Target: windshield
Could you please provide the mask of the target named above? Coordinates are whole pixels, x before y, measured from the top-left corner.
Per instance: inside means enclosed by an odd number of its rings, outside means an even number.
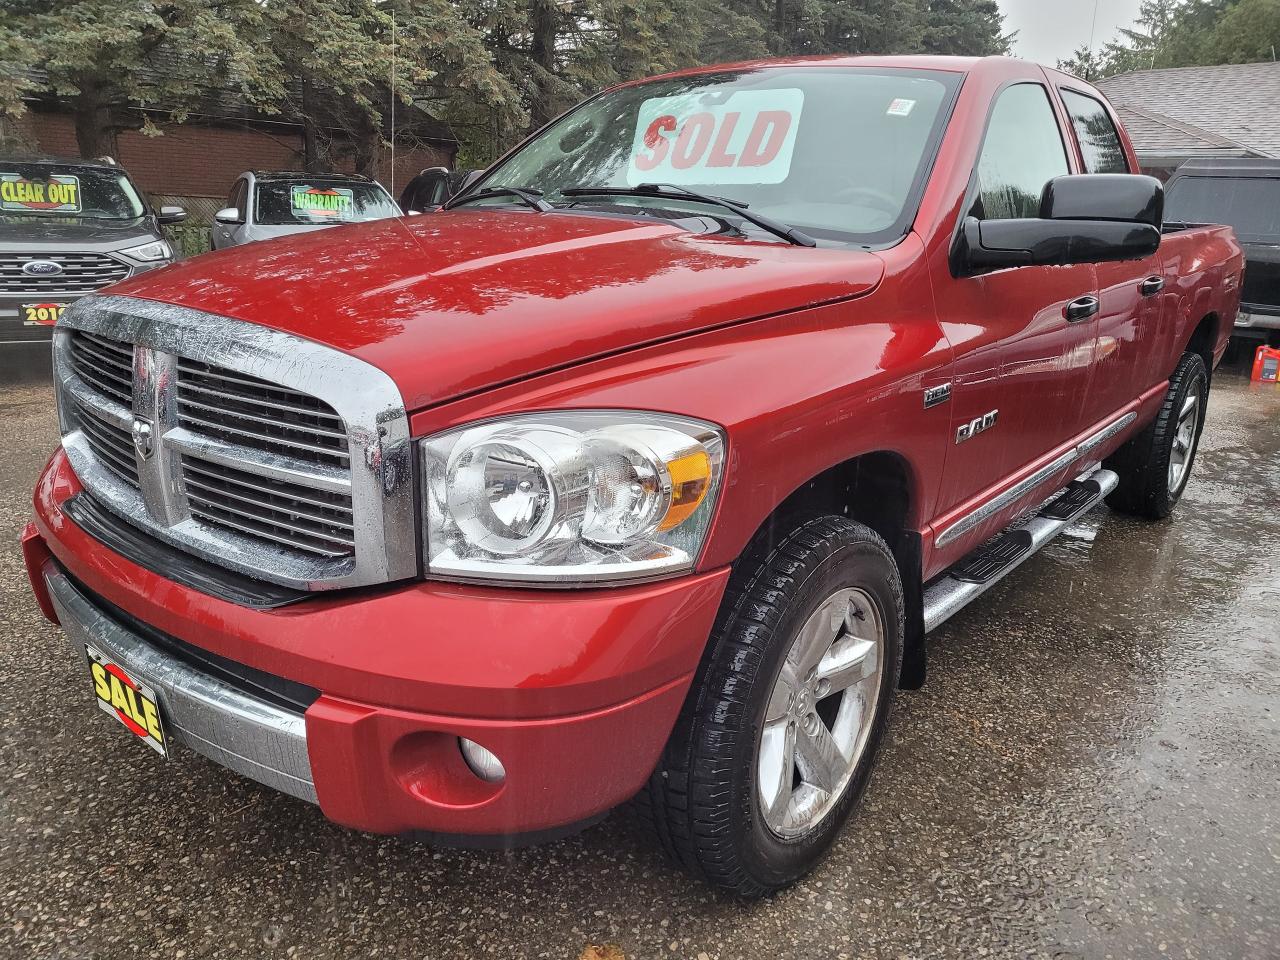
[[[128,220],[142,217],[146,207],[124,172],[104,168],[9,162],[0,160],[0,216],[6,219],[50,218],[76,220]]]
[[[564,188],[604,186],[630,188],[652,183],[669,184],[734,201],[819,238],[870,244],[899,239],[906,230],[961,75],[939,71],[825,67],[821,68],[771,68],[664,79],[618,89],[590,101],[546,129],[476,185],[478,189],[508,186],[537,189],[553,205],[603,206],[733,217],[722,210],[665,197],[566,197]],[[512,198],[496,197],[483,203],[512,203]]]
[[[387,192],[379,184],[321,178],[257,181],[255,219],[261,225],[310,225],[356,222],[400,216],[400,211]]]
[[[1233,227],[1240,238],[1280,244],[1280,179],[1256,178],[1183,176],[1174,182],[1167,196],[1165,214],[1168,221],[1189,223],[1220,223]]]

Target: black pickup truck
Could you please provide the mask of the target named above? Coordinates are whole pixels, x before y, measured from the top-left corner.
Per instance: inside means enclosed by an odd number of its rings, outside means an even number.
[[[1166,185],[1166,222],[1227,224],[1233,226],[1246,258],[1240,310],[1235,325],[1234,335],[1280,343],[1280,159],[1219,158],[1189,161],[1178,168]]]

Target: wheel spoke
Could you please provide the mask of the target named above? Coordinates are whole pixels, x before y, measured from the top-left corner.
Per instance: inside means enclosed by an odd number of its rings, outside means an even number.
[[[762,737],[758,767],[758,775],[762,806],[767,816],[772,819],[778,817],[791,797],[795,765],[797,737],[795,724],[784,721],[766,727]]]
[[[805,781],[827,792],[834,791],[849,763],[824,723],[816,719],[810,728],[800,730],[796,744],[796,760]]]
[[[862,681],[876,673],[878,665],[878,646],[874,641],[855,637],[847,637],[833,645],[819,663],[817,670],[817,679],[826,681],[828,689],[823,694],[827,695],[844,690]]]
[[[844,622],[845,612],[843,605],[828,599],[810,617],[800,632],[788,660],[795,666],[797,676],[804,677],[815,667],[828,649]]]
[[[797,688],[796,676],[792,665],[784,661],[780,674],[772,692],[766,711],[765,722],[768,724],[787,718],[791,701]]]
[[[1179,417],[1180,422],[1186,419],[1197,406],[1199,399],[1198,395],[1193,392],[1188,395],[1181,409]]]

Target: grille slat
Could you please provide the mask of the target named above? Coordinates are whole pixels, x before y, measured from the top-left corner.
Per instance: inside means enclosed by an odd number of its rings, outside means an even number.
[[[131,438],[118,428],[100,418],[81,405],[79,419],[82,432],[95,455],[105,467],[120,479],[136,487],[139,482],[136,462],[134,458]]]
[[[189,484],[194,474],[198,482],[216,481],[220,483],[229,484],[234,488],[261,496],[278,496],[280,483],[276,482],[277,490],[270,489],[271,480],[238,471],[232,471],[214,464],[204,464],[196,458],[190,458],[183,462]],[[350,497],[312,490],[299,484],[288,484],[290,498],[294,501],[331,511],[337,511],[351,517]]]
[[[97,390],[126,407],[131,407],[133,394],[132,379],[133,352],[131,345],[89,335],[79,331],[71,331],[70,351],[74,372],[84,381]]]

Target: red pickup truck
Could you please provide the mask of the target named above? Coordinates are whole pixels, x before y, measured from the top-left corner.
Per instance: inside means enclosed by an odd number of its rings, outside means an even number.
[[[926,634],[993,585],[1096,503],[1155,520],[1174,509],[1191,471],[1211,378],[1237,314],[1242,256],[1229,228],[1163,230],[1161,185],[1138,174],[1132,147],[1103,97],[1079,79],[1017,60],[865,57],[783,61],[694,70],[615,88],[589,99],[516,148],[441,211],[215,253],[128,281],[68,308],[56,331],[55,364],[62,442],[39,481],[23,549],[37,599],[86,663],[85,694],[159,754],[193,750],[361,830],[512,843],[576,828],[635,796],[669,854],[698,875],[743,895],[761,895],[801,877],[831,845],[865,787],[898,689],[923,682]]]

